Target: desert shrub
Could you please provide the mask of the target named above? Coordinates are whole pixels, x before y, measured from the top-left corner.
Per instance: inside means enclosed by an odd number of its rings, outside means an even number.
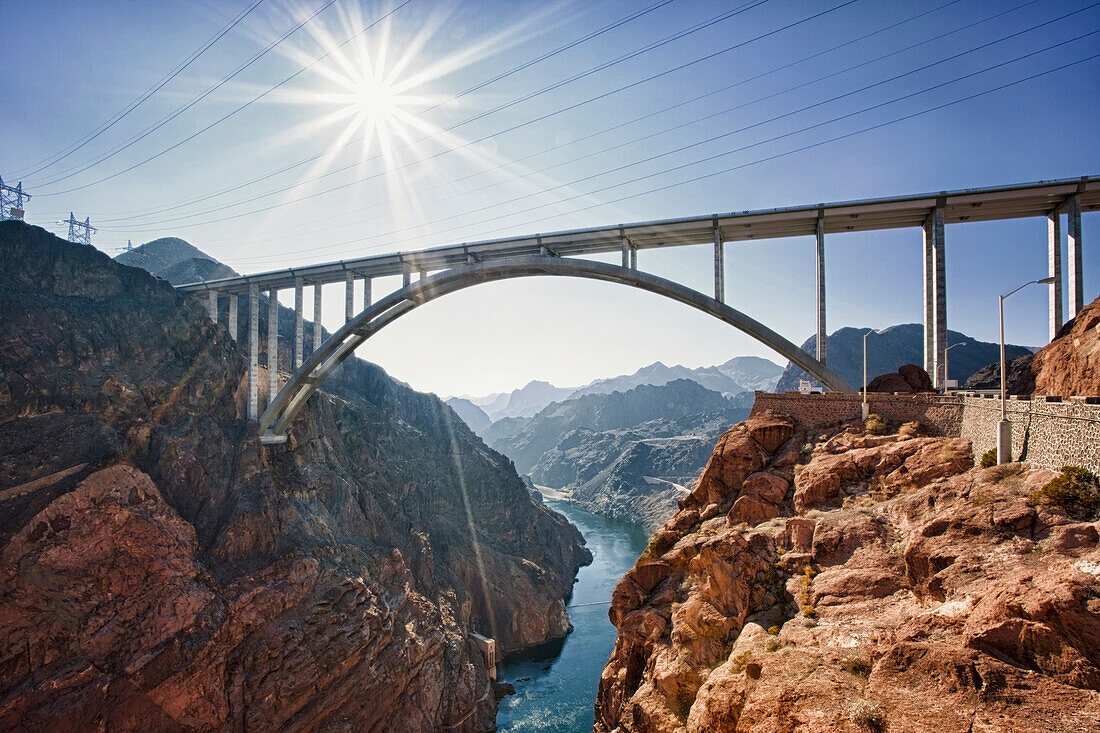
[[[1029,495],[1027,500],[1030,505],[1048,504],[1060,507],[1073,518],[1086,521],[1092,518],[1100,508],[1100,479],[1089,470],[1075,466],[1064,466],[1060,475]]]
[[[779,624],[774,624],[766,630],[769,635],[776,636],[780,633],[781,628]]]
[[[750,660],[752,656],[752,651],[746,651],[731,659],[731,665],[732,671],[736,673],[742,671]]]
[[[865,650],[853,650],[841,658],[840,664],[842,669],[851,674],[868,678],[872,670],[872,664],[869,653]]]
[[[997,449],[994,447],[983,453],[980,460],[980,466],[983,468],[988,468],[997,465]]]
[[[911,421],[902,424],[898,430],[898,436],[905,438],[910,438],[917,437],[920,432],[920,424],[916,421]]]
[[[809,564],[804,569],[801,580],[801,589],[799,601],[800,606],[800,610],[806,617],[811,619],[816,616],[816,611],[811,602],[810,590],[813,578],[818,574]]]
[[[871,413],[865,422],[864,427],[865,433],[871,435],[883,435],[887,433],[887,426],[881,416],[876,413]]]
[[[886,729],[885,714],[881,706],[876,703],[860,698],[850,702],[848,708],[848,718],[852,723],[873,733],[883,733]]]
[[[992,477],[999,483],[1010,477],[1015,476],[1023,472],[1024,468],[1023,464],[1019,463],[1009,463],[993,466],[989,473]]]
[[[766,651],[771,652],[775,652],[781,647],[781,643],[779,639],[775,636],[769,636],[765,641],[764,647]]]

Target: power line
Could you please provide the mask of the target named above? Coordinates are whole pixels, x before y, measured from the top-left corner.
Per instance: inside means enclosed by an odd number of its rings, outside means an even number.
[[[194,106],[259,60],[294,33],[334,4],[337,0],[329,0],[323,6],[255,54],[229,74],[182,106],[171,113],[146,130],[93,161],[76,170],[71,169],[61,176],[40,185],[50,186],[69,179],[102,163],[129,148]],[[251,101],[219,120],[164,151],[119,172],[88,184],[57,192],[41,195],[51,196],[64,194],[90,187],[128,172],[187,142],[227,118],[240,111],[290,79],[289,78]],[[295,73],[291,78],[304,71],[308,66]],[[412,0],[406,0],[405,5]]]
[[[113,179],[150,162],[177,148],[231,117],[290,81],[383,20],[407,5],[411,0],[406,1],[369,26],[285,79],[248,102],[172,146],[118,172],[83,185],[62,191],[39,195],[52,196],[75,192]],[[566,84],[610,67],[667,43],[704,29],[746,10],[762,5],[770,0],[756,0],[739,8],[722,14],[663,40],[638,51],[602,65],[595,70],[589,70],[564,81],[525,96],[520,101],[524,101]],[[469,122],[518,103],[516,101],[445,128],[443,132],[450,131]],[[859,0],[848,0],[839,7],[852,4]],[[40,185],[51,185],[65,179],[63,178]],[[468,144],[451,149],[456,150],[468,147]],[[96,163],[94,163],[76,172],[82,172]],[[427,138],[421,138],[418,142]]]
[[[520,64],[485,81],[479,83],[421,112],[423,113],[452,102],[541,62],[579,45],[620,27],[674,1],[675,0],[661,0],[573,41],[558,47],[535,58]],[[319,153],[266,174],[204,196],[171,206],[158,209],[148,210],[136,215],[111,219],[107,221],[121,221],[170,211],[224,195],[289,171],[324,157],[325,153]],[[364,138],[360,136],[344,144],[342,149],[361,142]],[[951,0],[956,3],[961,0]]]
[[[765,33],[727,47],[719,51],[602,94],[529,120],[433,154],[398,167],[400,169],[431,160],[461,150],[547,119],[598,100],[685,68],[817,19],[854,3],[859,0],[848,0],[838,5]],[[315,181],[378,159],[383,156],[377,154],[360,162],[341,167],[312,178],[230,204],[197,212],[175,219],[162,220],[155,223],[169,223],[183,219],[206,215],[288,191]],[[349,187],[380,176],[385,173],[376,173],[350,182],[271,206],[255,209],[248,212],[204,222],[212,223],[270,210],[275,208],[302,201]],[[726,13],[694,26],[693,32],[730,15]],[[440,131],[448,132],[471,120],[463,120]],[[426,141],[431,136],[425,136],[416,140],[414,144]],[[634,53],[620,58],[620,60],[638,55]],[[403,145],[398,150],[406,149],[411,145]],[[681,38],[683,33],[673,34]]]
[[[831,97],[825,100],[745,126],[740,127],[700,141],[629,163],[582,178],[539,191],[538,195],[567,187],[601,176],[606,175],[725,138],[758,127],[776,122],[783,119],[901,79],[991,46],[1033,31],[1094,7],[1100,2],[1091,5],[1019,31],[979,45],[936,61],[873,83]],[[367,180],[385,175],[384,171],[360,179],[288,201],[269,206],[205,221],[200,224],[211,224],[252,215],[352,186]],[[871,60],[790,88],[781,92],[777,92],[752,101],[730,107],[726,112],[735,110],[823,80],[865,65],[878,62],[888,57],[977,24],[972,22],[962,28]],[[527,174],[533,175],[615,149],[647,139],[671,130],[655,133],[590,154]],[[233,204],[165,221],[161,223],[170,223],[226,209],[238,204]],[[521,200],[527,195],[472,210],[465,211],[462,215],[468,214]],[[425,160],[421,159],[398,167],[397,170],[415,165]],[[695,120],[690,123],[673,127],[672,130],[702,120]],[[119,227],[115,231],[126,231],[128,227]],[[1026,55],[1013,60],[1019,60],[1027,57]]]
[[[219,40],[223,37],[261,4],[265,0],[255,0],[252,4],[246,8],[203,44],[175,67],[164,77],[110,119],[61,151],[33,165],[37,167],[22,176],[32,176],[52,166],[81,149],[111,128],[180,74]]]

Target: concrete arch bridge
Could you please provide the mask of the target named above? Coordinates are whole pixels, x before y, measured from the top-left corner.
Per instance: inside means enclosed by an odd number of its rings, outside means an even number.
[[[944,224],[1039,216],[1048,218],[1048,258],[1054,282],[1049,286],[1051,338],[1063,322],[1061,216],[1066,214],[1069,318],[1083,308],[1081,253],[1081,212],[1100,209],[1100,176],[1080,179],[715,215],[567,231],[390,254],[184,285],[179,290],[207,294],[210,319],[217,321],[219,296],[229,297],[228,326],[234,339],[238,339],[238,298],[249,296],[249,418],[259,422],[264,443],[285,443],[288,427],[311,395],[344,359],[375,333],[420,305],[454,292],[488,282],[531,276],[577,277],[627,285],[673,299],[711,315],[753,337],[803,369],[831,390],[849,392],[853,388],[826,366],[825,234],[911,227],[921,229],[924,255],[925,367],[939,388],[947,344]],[[759,321],[725,304],[724,256],[727,243],[794,236],[814,236],[817,279],[817,359]],[[258,299],[261,288],[269,294],[269,323],[278,323],[278,291],[293,288],[295,293],[294,373],[280,390],[276,379],[268,379],[268,405],[261,416],[258,409]],[[637,269],[638,249],[695,245],[714,243],[714,297]],[[345,283],[345,324],[322,343],[322,329],[314,327],[312,351],[306,359],[303,341],[303,287],[313,287],[315,324],[320,320],[323,284]],[[403,287],[372,304],[372,278],[401,274]],[[268,328],[268,373],[277,373],[278,328]],[[586,259],[584,255],[621,251],[621,266]],[[363,280],[363,308],[355,309],[354,283]]]

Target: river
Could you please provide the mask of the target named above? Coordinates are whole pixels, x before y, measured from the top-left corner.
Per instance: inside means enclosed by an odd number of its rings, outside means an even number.
[[[616,631],[608,619],[608,604],[615,585],[645,548],[648,538],[642,527],[618,522],[593,514],[565,501],[547,499],[546,504],[567,517],[582,533],[593,556],[593,562],[579,571],[569,609],[574,631],[564,640],[506,660],[498,669],[500,679],[514,685],[517,693],[501,700],[497,720],[499,731],[528,731],[570,733],[592,730],[594,720],[593,709],[600,676],[614,646]]]

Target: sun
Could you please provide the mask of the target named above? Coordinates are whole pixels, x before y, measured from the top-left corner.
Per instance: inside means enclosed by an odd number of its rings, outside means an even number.
[[[378,122],[392,119],[402,102],[398,93],[383,80],[372,76],[365,76],[359,80],[358,87],[349,102],[355,109],[358,114],[368,119]]]

